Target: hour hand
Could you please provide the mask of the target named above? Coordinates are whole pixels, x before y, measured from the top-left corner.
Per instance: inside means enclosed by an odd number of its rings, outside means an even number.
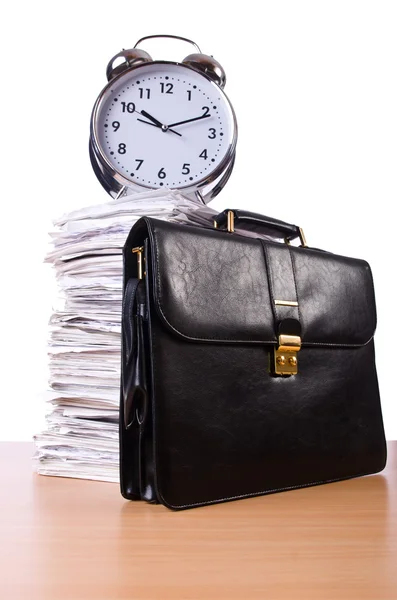
[[[148,119],[157,125],[158,127],[163,128],[164,126],[163,124],[154,117],[144,110],[143,110],[139,112],[141,113],[140,114]]]

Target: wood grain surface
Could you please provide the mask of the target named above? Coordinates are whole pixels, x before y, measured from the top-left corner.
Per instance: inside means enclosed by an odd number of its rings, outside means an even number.
[[[340,600],[344,599],[375,600],[397,599],[397,442],[388,442],[389,464],[383,474],[180,512],[172,512],[163,507],[125,501],[120,495],[118,485],[114,484],[45,477],[34,474],[31,459],[33,445],[28,443],[0,443],[0,469],[2,481],[0,499],[0,599],[5,600],[22,599],[27,600],[212,599],[239,600],[264,599]]]

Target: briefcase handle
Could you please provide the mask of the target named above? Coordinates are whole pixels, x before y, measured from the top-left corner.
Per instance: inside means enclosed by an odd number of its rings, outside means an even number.
[[[241,230],[258,231],[270,235],[276,233],[280,235],[277,237],[283,237],[286,243],[290,243],[290,241],[299,238],[302,246],[305,247],[307,246],[303,230],[298,226],[260,214],[238,209],[226,209],[214,217],[214,227],[219,228],[226,227],[228,232],[234,232],[235,223]]]

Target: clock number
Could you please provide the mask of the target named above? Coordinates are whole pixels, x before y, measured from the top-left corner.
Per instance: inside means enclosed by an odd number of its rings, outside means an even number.
[[[207,150],[205,149],[200,153],[199,157],[204,158],[202,159],[207,159],[208,157]]]
[[[192,94],[191,90],[187,90],[188,100],[189,101],[191,101],[192,95]]]
[[[161,82],[160,85],[161,89],[161,93],[172,94],[173,94],[173,84],[171,83],[165,83]]]
[[[138,167],[137,165],[136,170],[139,170],[144,161],[143,159],[136,159],[134,160],[138,163]]]
[[[182,169],[182,174],[186,175],[190,173],[190,163],[184,163]]]
[[[204,117],[209,116],[209,111],[210,111],[209,107],[205,106],[203,106],[202,109],[204,112],[202,116]]]
[[[144,96],[145,91],[146,93],[146,98],[149,99],[150,99],[150,91],[152,91],[148,88],[144,89],[145,88],[138,88],[139,90],[141,100]]]
[[[159,170],[158,175],[158,176],[161,180],[162,179],[166,178],[166,174],[163,167]]]
[[[116,121],[114,121],[112,122],[112,126],[114,130],[115,133],[119,128],[120,126],[120,122]]]
[[[122,112],[126,112],[131,113],[135,112],[135,104],[132,102],[127,103],[125,102],[121,102],[122,108]]]
[[[125,154],[126,152],[126,144],[124,143],[119,143],[118,149],[118,153],[121,154]]]
[[[207,136],[209,137],[207,138],[211,139],[215,139],[216,137],[216,129],[214,128],[210,128],[209,131],[212,134]]]

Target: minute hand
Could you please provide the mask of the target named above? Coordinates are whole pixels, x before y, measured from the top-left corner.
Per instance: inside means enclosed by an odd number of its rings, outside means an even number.
[[[183,124],[199,120],[210,117],[212,115],[207,114],[205,115],[201,115],[201,116],[174,123],[169,124],[168,127],[174,127]]]

